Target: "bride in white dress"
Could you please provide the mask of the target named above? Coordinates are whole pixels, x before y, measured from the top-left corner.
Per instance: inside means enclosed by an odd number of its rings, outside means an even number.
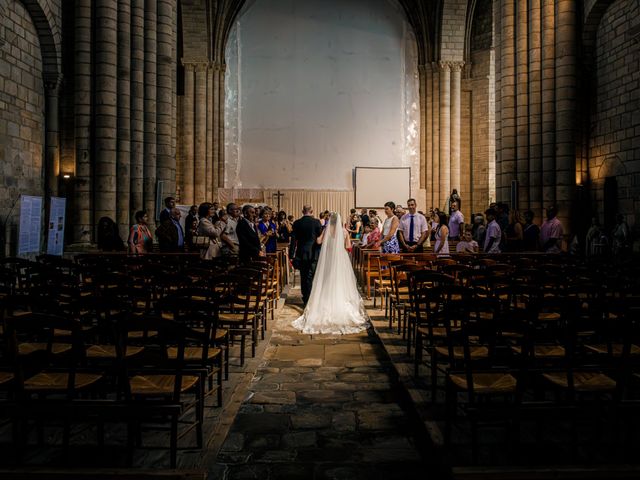
[[[369,326],[369,322],[362,299],[358,291],[356,280],[345,245],[345,235],[339,214],[332,213],[329,223],[318,240],[322,245],[309,300],[302,316],[293,322],[293,326],[306,334],[349,334],[361,332]]]

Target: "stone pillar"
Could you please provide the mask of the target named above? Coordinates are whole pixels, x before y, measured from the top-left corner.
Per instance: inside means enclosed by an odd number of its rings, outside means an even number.
[[[194,204],[194,198],[194,112],[195,92],[194,88],[195,80],[195,65],[191,63],[184,63],[184,74],[185,78],[184,83],[183,110],[183,134],[182,138],[183,146],[183,177],[182,192],[181,196],[183,204]]]
[[[207,154],[206,149],[207,123],[207,75],[208,65],[205,63],[199,63],[195,69],[195,128],[194,183],[195,187],[194,190],[195,202],[198,204],[206,200],[206,158]]]
[[[157,180],[164,182],[164,192],[166,196],[175,194],[175,158],[172,154],[171,142],[172,134],[172,124],[174,120],[172,113],[173,104],[172,73],[173,68],[172,47],[174,42],[172,25],[173,11],[176,7],[175,0],[158,0],[158,9],[157,16],[158,20],[157,31],[157,106],[156,119],[157,141],[157,163],[156,168]]]
[[[438,62],[432,62],[432,87],[433,91],[432,114],[432,133],[433,163],[432,179],[433,197],[433,202],[431,206],[440,208],[440,167],[441,169],[440,161],[440,114],[440,76],[441,74]]]
[[[221,105],[219,96],[220,92],[219,84],[220,70],[220,65],[214,62],[212,66],[212,95],[211,99],[212,119],[212,131],[211,142],[213,155],[212,162],[212,168],[214,199],[217,198],[218,188],[223,188],[224,184],[224,177],[221,177],[221,172],[223,172],[223,165],[221,165],[224,157],[220,155],[221,151],[219,146],[220,140],[218,133],[220,119],[219,112]]]
[[[130,94],[131,84],[130,80],[131,70],[131,0],[118,0],[118,66],[117,89],[118,93],[117,122],[118,127],[117,142],[116,221],[119,227],[121,238],[127,238],[131,221],[130,216],[130,199],[131,177],[130,173],[131,107]]]
[[[578,6],[576,0],[557,0],[556,5],[557,18],[555,63],[556,69],[556,129],[557,133],[556,144],[556,200],[559,210],[558,216],[565,228],[565,233],[571,232],[572,228],[571,221],[572,215],[570,210],[574,197],[576,182],[576,104],[578,53],[577,49],[578,41]]]
[[[516,94],[515,47],[515,0],[501,0],[501,10],[502,14],[501,23],[501,87],[500,91],[501,99],[501,175],[497,198],[500,201],[509,201],[511,181],[516,179],[516,106],[515,102]]]
[[[117,113],[117,3],[112,0],[95,0],[95,18],[100,20],[96,22],[95,43],[95,114],[93,118],[95,125],[95,168],[94,172],[95,198],[95,221],[106,215],[115,221],[116,217],[116,180],[117,176],[116,161]]]
[[[529,128],[529,156],[530,160],[529,185],[529,207],[537,214],[542,211],[542,120],[541,67],[541,0],[530,0],[529,39],[529,106],[528,105],[530,123]]]
[[[172,165],[174,170],[173,185],[173,190],[178,197],[177,182],[177,177],[176,179],[178,157],[177,144],[178,105],[177,88],[177,78],[178,62],[177,53],[178,25],[178,5],[174,2],[172,6],[172,15],[171,22],[172,32],[171,53],[171,153]]]
[[[145,0],[145,19],[144,23],[145,35],[144,47],[145,53],[144,72],[145,76],[144,95],[144,120],[145,124],[144,137],[144,206],[149,215],[150,222],[155,224],[156,216],[156,199],[157,135],[156,131],[157,111],[157,23],[157,0]]]
[[[58,195],[58,188],[60,172],[60,166],[59,113],[60,83],[62,78],[57,76],[53,77],[45,78],[45,132],[45,201],[48,201],[48,197]]]
[[[461,73],[464,63],[462,62],[453,62],[451,65],[451,93],[450,97],[451,101],[450,122],[451,122],[450,147],[451,160],[450,179],[450,189],[457,189],[460,195],[463,196],[461,181],[461,147],[460,143],[461,121]],[[463,192],[466,194],[470,192]]]
[[[225,82],[225,77],[226,65],[219,62],[217,71],[214,68],[214,89],[215,99],[214,108],[215,116],[214,131],[217,142],[216,146],[218,171],[217,172],[217,184],[220,189],[225,187],[224,181],[225,171],[224,167],[225,149],[224,137],[225,139],[224,118]]]
[[[214,162],[213,164],[214,154],[213,148],[214,146],[214,129],[213,131],[214,119],[213,101],[214,95],[214,74],[213,67],[210,63],[207,68],[206,78],[207,76],[206,115],[207,119],[206,130],[206,201],[213,201],[217,199],[214,198],[215,184]]]
[[[144,108],[145,104],[144,67],[145,58],[144,41],[144,0],[131,0],[131,126],[130,189],[130,207],[132,211],[138,211],[146,208],[143,195],[144,189],[143,179],[144,175],[144,154],[145,150],[144,143],[145,139]],[[153,219],[154,211],[148,211],[149,218]]]
[[[434,206],[434,183],[433,170],[434,166],[433,145],[433,106],[434,102],[433,85],[433,71],[431,63],[424,65],[425,85],[425,91],[424,95],[426,103],[424,121],[424,132],[426,147],[425,172],[425,177],[426,199],[427,203],[426,208],[428,209]]]
[[[529,78],[528,65],[529,61],[528,42],[528,2],[524,0],[516,1],[517,8],[516,35],[516,151],[516,177],[519,185],[518,206],[512,205],[512,208],[517,208],[525,211],[529,206],[529,115],[528,108]]]
[[[556,135],[555,100],[555,0],[542,0],[542,56],[541,60],[542,76],[542,182],[543,208],[555,204],[556,199],[555,182],[555,139]],[[543,211],[536,213],[541,215],[541,219]]]
[[[93,221],[92,214],[93,202],[91,158],[91,110],[92,100],[91,96],[92,54],[91,34],[92,22],[92,0],[76,0],[75,5],[74,45],[74,76],[75,148],[76,163],[73,220],[73,243],[90,242]]]
[[[419,63],[418,68],[419,95],[420,127],[420,166],[419,185],[421,189],[426,189],[426,77],[425,66]],[[427,204],[428,202],[428,195],[427,197]]]
[[[494,179],[493,188],[490,188],[489,197],[489,201],[495,201],[500,190],[502,178],[501,168],[502,164],[501,160],[502,156],[502,142],[501,137],[502,133],[501,112],[501,62],[502,58],[501,51],[501,0],[493,0],[492,11],[494,38],[495,57],[494,68],[495,87],[494,91],[495,107],[495,151],[494,158],[490,158],[490,162],[489,181],[491,186],[492,173],[491,171],[493,166],[493,175]]]
[[[446,209],[448,197],[451,192],[451,131],[451,65],[447,62],[440,62],[440,82],[439,103],[440,107],[439,114],[440,121],[439,130],[439,142],[440,146],[439,151],[440,155],[439,186],[438,208]]]

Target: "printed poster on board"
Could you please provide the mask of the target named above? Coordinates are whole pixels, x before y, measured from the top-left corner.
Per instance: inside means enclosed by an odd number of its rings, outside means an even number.
[[[51,197],[51,204],[48,228],[47,254],[60,256],[63,254],[64,242],[65,213],[66,211],[66,198]]]
[[[39,253],[40,249],[41,232],[42,210],[43,201],[42,197],[36,196],[21,195],[19,234],[18,241],[18,254],[22,255],[30,253]]]

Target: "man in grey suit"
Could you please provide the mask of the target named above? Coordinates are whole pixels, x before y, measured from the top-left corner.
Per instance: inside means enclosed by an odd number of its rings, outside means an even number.
[[[318,219],[313,217],[313,209],[309,204],[303,207],[303,216],[294,222],[293,226],[290,250],[290,255],[294,260],[294,267],[300,270],[302,299],[305,306],[308,302],[312,287],[315,270],[319,254],[320,247],[317,242],[318,237],[322,234],[322,227]]]

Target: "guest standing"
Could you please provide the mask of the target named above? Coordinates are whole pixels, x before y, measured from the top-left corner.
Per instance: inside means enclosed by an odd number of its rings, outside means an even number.
[[[449,230],[447,224],[447,218],[445,212],[440,212],[433,218],[436,222],[435,235],[435,240],[434,253],[440,256],[446,256],[450,253],[449,250]]]
[[[562,246],[563,228],[561,223],[557,216],[557,208],[552,206],[546,209],[547,220],[543,224],[540,231],[540,241],[543,252],[557,254],[562,252]]]
[[[492,254],[497,253],[501,253],[500,243],[502,238],[502,231],[496,219],[497,214],[496,210],[490,208],[484,212],[488,223],[486,228],[485,239],[483,248],[484,252]]]
[[[128,241],[129,251],[130,253],[139,254],[150,253],[153,248],[153,238],[148,226],[148,216],[146,211],[136,211],[135,216],[136,224],[132,225]]]
[[[429,227],[426,218],[421,214],[417,212],[417,204],[415,199],[409,199],[407,202],[408,212],[401,217],[400,221],[399,236],[399,241],[402,251],[408,253],[419,252],[423,252],[423,244],[429,235]]]
[[[384,210],[387,217],[384,222],[382,232],[383,237],[380,241],[383,253],[400,253],[400,245],[397,237],[397,233],[400,221],[399,220],[395,213],[395,203],[390,201],[385,203]]]

